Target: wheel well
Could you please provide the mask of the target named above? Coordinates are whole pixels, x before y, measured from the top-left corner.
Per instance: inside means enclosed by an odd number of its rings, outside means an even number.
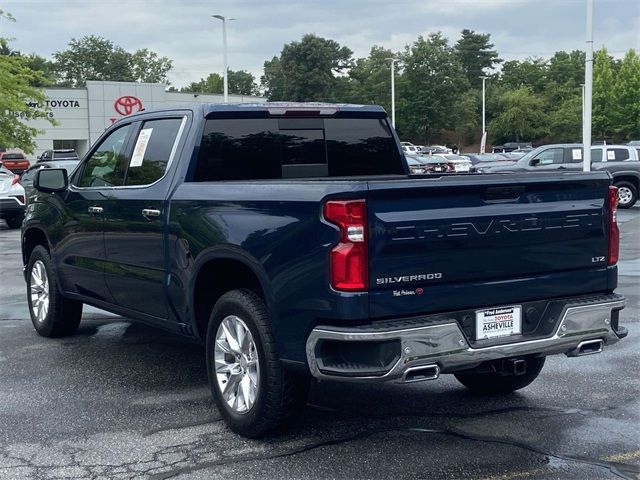
[[[265,300],[265,296],[261,284],[256,275],[251,269],[241,262],[233,259],[214,259],[203,265],[198,274],[194,289],[194,311],[198,333],[201,339],[205,339],[210,313],[217,300],[225,293],[234,289],[245,288],[252,291]]]
[[[47,238],[43,231],[35,228],[31,228],[24,233],[23,240],[23,246],[22,250],[23,254],[23,263],[25,266],[28,262],[32,252],[35,247],[39,245],[43,245],[49,252],[49,246]]]
[[[633,176],[627,176],[624,175],[620,176],[616,176],[613,181],[614,185],[619,182],[625,181],[630,183],[635,186],[636,190],[640,190],[640,181],[637,177]]]

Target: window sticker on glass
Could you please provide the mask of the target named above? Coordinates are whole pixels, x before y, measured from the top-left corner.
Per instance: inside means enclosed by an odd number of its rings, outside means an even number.
[[[575,160],[582,160],[582,149],[572,149],[572,159]]]
[[[610,160],[615,160],[615,151],[611,150],[607,150],[607,159]]]
[[[153,130],[153,128],[147,128],[141,130],[138,138],[135,145],[133,154],[130,163],[130,167],[138,167],[142,165],[144,156]]]

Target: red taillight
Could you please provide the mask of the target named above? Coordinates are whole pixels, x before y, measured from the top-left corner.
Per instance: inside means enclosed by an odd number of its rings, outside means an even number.
[[[15,174],[14,175],[12,182],[12,186],[18,183],[19,183],[20,177],[19,175]]]
[[[368,259],[366,205],[365,200],[328,201],[324,207],[324,219],[340,227],[340,242],[330,251],[330,282],[332,287],[337,290],[348,291],[366,291],[368,280]]]
[[[617,263],[619,256],[619,245],[620,235],[617,223],[618,190],[616,186],[609,186],[609,238],[608,261],[608,265],[614,265]]]

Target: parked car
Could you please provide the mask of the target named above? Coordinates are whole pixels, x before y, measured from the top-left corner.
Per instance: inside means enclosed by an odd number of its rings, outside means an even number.
[[[638,151],[634,147],[621,145],[598,145],[591,148],[592,171],[609,171],[613,177],[613,184],[618,188],[619,202],[619,208],[630,208],[637,202],[640,185],[640,164]],[[484,173],[527,172],[556,171],[581,171],[583,167],[583,149],[581,144],[556,144],[538,147],[512,164],[489,166],[482,169]]]
[[[427,155],[421,157],[426,171],[426,173],[432,173],[436,174],[441,173],[449,173],[449,161],[440,155]]]
[[[21,174],[19,181],[25,191],[26,198],[28,198],[34,190],[33,183],[34,178],[37,171],[43,168],[64,168],[67,172],[69,176],[79,163],[79,159],[75,160],[45,161],[41,161],[37,162],[27,170]]]
[[[494,153],[506,153],[517,150],[521,151],[527,149],[531,149],[533,145],[529,142],[507,142],[503,145],[499,145],[493,146],[492,151]]]
[[[454,154],[436,154],[432,156],[438,156],[446,160],[447,167],[449,172],[462,173],[466,173],[470,172],[472,164],[471,160],[463,156]]]
[[[412,155],[416,155],[420,153],[415,145],[404,145],[403,144],[402,149],[405,153],[406,154]]]
[[[16,174],[20,174],[21,173],[28,168],[30,164],[24,153],[18,152],[0,152],[0,161],[7,169]]]
[[[423,147],[422,152],[420,152],[424,155],[441,154],[451,153],[446,150],[448,149],[442,147],[436,146],[430,146],[426,147]]]
[[[409,174],[423,174],[427,173],[425,164],[421,161],[420,157],[411,155],[404,155],[409,169]]]
[[[38,158],[38,162],[62,161],[71,160],[80,160],[75,150],[71,149],[55,149],[53,150],[45,150]]]
[[[25,192],[23,188],[18,182],[19,176],[8,169],[4,165],[0,165],[0,218],[4,220],[10,228],[19,228],[23,220],[25,208]]]
[[[504,394],[527,386],[539,375],[548,354],[566,354],[571,357],[597,353],[628,334],[618,321],[625,299],[616,293],[619,232],[616,221],[617,192],[607,172],[540,174],[410,176],[385,111],[381,107],[322,104],[203,104],[175,110],[146,111],[122,118],[104,132],[70,177],[65,169],[38,169],[20,238],[30,314],[35,330],[45,338],[74,334],[86,303],[203,342],[212,394],[221,416],[234,432],[254,438],[283,427],[305,403],[310,378],[351,382],[428,381],[450,372],[470,390]],[[75,370],[84,368],[79,351]],[[74,349],[74,344],[58,343],[59,348]]]

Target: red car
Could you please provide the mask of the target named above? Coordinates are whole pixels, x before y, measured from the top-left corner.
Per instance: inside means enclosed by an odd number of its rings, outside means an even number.
[[[0,152],[0,163],[8,169],[14,173],[19,174],[28,169],[30,165],[30,163],[23,153],[15,152]]]

